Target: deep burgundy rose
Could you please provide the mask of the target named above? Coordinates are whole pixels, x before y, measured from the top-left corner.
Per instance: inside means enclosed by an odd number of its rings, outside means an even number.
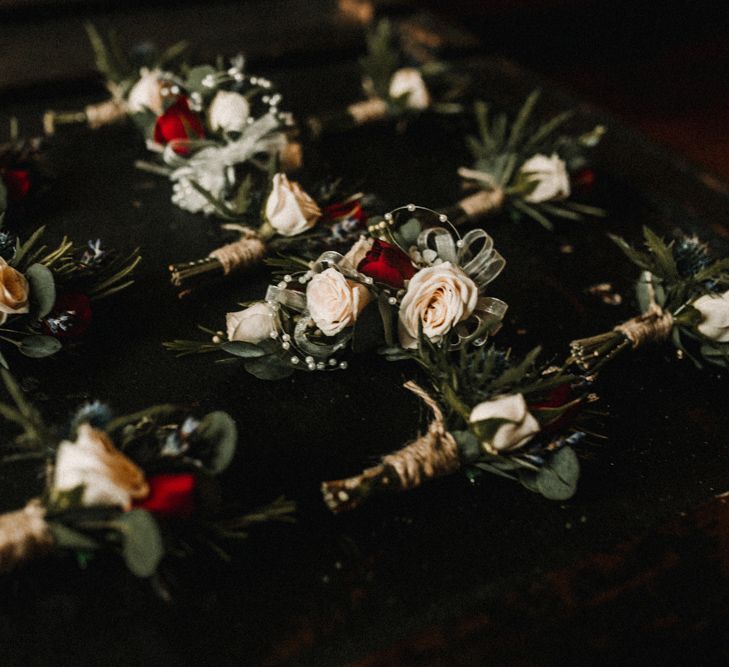
[[[201,120],[189,107],[187,98],[180,96],[175,103],[168,107],[162,115],[157,118],[154,130],[154,141],[163,145],[175,140],[196,139],[204,138],[205,130]],[[179,154],[187,154],[189,149],[183,145],[173,149]]]
[[[357,200],[345,202],[337,202],[324,207],[322,210],[322,220],[329,222],[334,222],[345,219],[354,219],[360,222],[366,221],[367,217],[362,208],[361,202],[358,198]]]
[[[398,247],[381,240],[375,240],[371,249],[365,256],[357,267],[360,272],[378,282],[397,288],[402,288],[405,281],[410,279],[415,274],[416,270],[411,261],[409,256]]]
[[[590,168],[583,168],[572,176],[571,182],[572,188],[586,193],[592,190],[596,180],[595,172]]]
[[[91,324],[92,318],[92,312],[89,299],[86,295],[78,293],[69,293],[58,296],[51,312],[42,322],[44,332],[61,340],[78,338],[84,334]]]
[[[13,202],[19,202],[24,200],[28,196],[31,186],[30,170],[18,168],[6,169],[1,172],[2,179],[6,187],[9,200]]]
[[[529,405],[530,409],[538,410],[541,409],[553,409],[560,408],[573,401],[572,392],[572,388],[570,383],[566,383],[556,387],[549,392],[544,400]],[[573,422],[580,410],[581,406],[581,401],[567,409],[560,415],[542,425],[542,431],[556,431]]]
[[[196,479],[195,475],[191,473],[166,473],[150,476],[147,481],[150,489],[149,495],[143,500],[135,502],[135,507],[144,509],[157,516],[171,518],[188,518],[195,512],[195,501]]]

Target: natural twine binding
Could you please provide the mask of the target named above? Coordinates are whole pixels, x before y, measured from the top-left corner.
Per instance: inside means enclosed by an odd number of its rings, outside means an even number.
[[[665,341],[669,336],[673,327],[673,317],[670,312],[664,311],[659,305],[653,302],[646,312],[614,327],[615,331],[622,333],[631,343],[632,347],[635,349],[647,343]]]
[[[85,110],[88,126],[92,129],[97,129],[103,126],[112,124],[124,118],[127,114],[127,109],[126,104],[123,99],[112,98],[106,101],[91,105],[86,106]]]
[[[423,400],[433,413],[433,418],[424,434],[401,449],[384,457],[379,465],[365,470],[360,475],[346,479],[324,482],[321,487],[324,500],[330,510],[336,513],[358,507],[375,489],[388,490],[407,490],[417,487],[425,481],[453,473],[461,466],[457,442],[446,429],[443,413],[437,403],[427,392],[414,382],[408,381],[404,386]]]
[[[486,216],[501,209],[504,201],[505,195],[502,188],[497,187],[490,190],[482,190],[459,201],[457,205],[464,211],[469,219],[474,219]]]
[[[0,573],[10,572],[22,563],[32,558],[43,556],[52,550],[54,545],[54,540],[48,524],[45,520],[45,509],[37,498],[30,501],[23,509],[8,513],[0,516]]]
[[[227,275],[233,271],[250,267],[259,264],[265,254],[266,246],[259,236],[254,230],[245,228],[241,230],[241,237],[239,240],[221,247],[211,252],[208,256],[219,261],[223,268],[224,275]]]
[[[375,97],[370,99],[352,104],[347,109],[348,114],[351,116],[357,125],[363,125],[373,121],[380,120],[387,116],[388,106],[386,101],[379,97]]]

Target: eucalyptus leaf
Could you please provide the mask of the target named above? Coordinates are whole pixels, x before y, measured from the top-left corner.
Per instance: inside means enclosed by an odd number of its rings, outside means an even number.
[[[154,574],[164,554],[163,542],[157,522],[150,513],[139,509],[135,509],[121,515],[109,525],[120,532],[122,540],[122,555],[129,570],[138,577],[148,577]]]
[[[265,356],[268,353],[260,347],[252,343],[240,341],[232,341],[221,344],[221,349],[232,355],[245,358],[253,358]]]
[[[30,298],[32,307],[31,314],[35,319],[40,320],[47,316],[51,311],[55,303],[56,297],[56,288],[53,273],[46,266],[37,263],[30,266],[25,273],[25,276],[28,281],[30,289]]]
[[[213,446],[215,453],[207,466],[212,474],[218,474],[227,468],[233,458],[237,444],[237,427],[235,422],[226,412],[217,411],[208,414],[200,421],[197,432],[200,436]]]
[[[481,457],[483,453],[481,449],[479,440],[470,430],[463,431],[453,431],[452,434],[457,443],[462,460],[468,462],[472,462],[477,460]]]
[[[19,351],[27,357],[36,358],[41,358],[53,355],[61,349],[62,345],[60,341],[52,336],[38,335],[33,335],[23,338],[20,342]]]
[[[285,361],[274,355],[268,355],[258,358],[247,359],[244,364],[245,370],[259,379],[270,380],[279,380],[290,376],[294,372],[294,368]]]
[[[579,461],[574,451],[569,447],[564,447],[553,454],[537,474],[535,482],[538,491],[545,497],[552,500],[566,500],[573,496],[576,491],[580,472]]]
[[[203,85],[203,80],[210,75],[215,75],[216,71],[214,67],[206,65],[190,68],[186,78],[185,87],[192,92],[197,92],[201,94],[209,94],[212,89]]]
[[[53,537],[56,546],[63,549],[78,550],[94,550],[100,548],[100,543],[81,532],[73,529],[60,522],[53,521],[49,521],[49,528]]]
[[[401,247],[406,249],[416,244],[419,235],[422,229],[421,222],[416,218],[411,218],[396,229],[395,235],[398,242]]]

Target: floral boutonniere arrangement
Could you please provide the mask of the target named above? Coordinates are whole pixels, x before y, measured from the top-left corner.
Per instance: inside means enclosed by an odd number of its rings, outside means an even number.
[[[79,247],[65,237],[57,247],[48,247],[41,242],[44,229],[40,228],[24,243],[0,227],[0,365],[7,367],[6,350],[13,348],[25,356],[36,358],[52,355],[84,334],[91,324],[93,302],[119,292],[133,283],[132,274],[141,258],[137,249],[126,256],[104,248],[99,240],[90,242],[84,247]]]
[[[611,237],[628,257],[642,272],[636,286],[637,298],[642,314],[614,327],[612,331],[571,342],[573,360],[581,369],[593,372],[623,350],[670,340],[680,355],[689,357],[700,367],[703,361],[726,368],[729,368],[729,258],[713,259],[707,245],[695,237],[684,236],[667,244],[646,226],[643,230],[646,250],[637,250],[620,237]]]
[[[233,210],[216,201],[220,215],[228,221],[223,228],[238,236],[235,240],[211,251],[206,258],[169,265],[171,281],[183,297],[195,288],[223,276],[260,267],[267,255],[286,255],[294,253],[304,259],[313,259],[324,249],[344,246],[353,241],[365,230],[367,214],[363,205],[368,197],[343,186],[341,180],[328,180],[314,187],[312,196],[297,182],[289,179],[285,173],[279,172],[272,176],[270,187],[265,193],[252,192],[248,179],[239,193],[237,210]]]
[[[29,501],[24,508],[0,516],[0,573],[9,572],[27,560],[62,551],[75,552],[82,563],[103,549],[120,554],[131,572],[140,577],[152,577],[166,554],[183,553],[193,544],[208,545],[220,554],[220,541],[245,538],[249,526],[268,521],[292,521],[293,504],[282,498],[250,514],[239,515],[222,512],[217,477],[233,459],[237,441],[236,423],[224,412],[212,412],[198,419],[171,405],[156,406],[130,416],[114,417],[105,405],[94,403],[84,406],[75,414],[65,438],[57,436],[45,423],[7,372],[2,370],[3,379],[15,405],[0,403],[0,416],[22,432],[13,445],[4,439],[0,464],[8,467],[20,459],[36,459],[47,474],[41,495]]]
[[[345,129],[387,119],[405,121],[427,110],[443,113],[459,113],[463,108],[455,101],[464,85],[450,75],[445,65],[432,58],[425,62],[409,62],[405,53],[397,48],[393,25],[388,19],[382,19],[367,30],[367,55],[361,58],[362,86],[368,99],[350,104],[344,113],[338,112],[308,118],[308,123],[315,137],[327,131]]]
[[[411,204],[394,210],[369,226],[377,230],[379,238],[363,236],[344,254],[329,250],[311,262],[290,257],[274,261],[281,281],[269,286],[264,300],[227,315],[227,332],[214,332],[211,343],[179,340],[164,344],[179,355],[219,351],[242,358],[247,371],[262,379],[280,379],[298,370],[315,371],[347,368],[349,354],[378,350],[390,359],[408,358],[422,336],[442,348],[459,348],[472,341],[483,342],[498,329],[507,307],[504,302],[487,294],[487,287],[502,271],[506,261],[494,248],[492,239],[482,230],[471,230],[461,239],[444,215]]]
[[[586,155],[587,151],[598,143],[605,130],[601,125],[581,136],[566,135],[559,132],[571,116],[571,112],[564,112],[539,124],[533,123],[533,112],[539,97],[539,92],[535,91],[527,99],[511,123],[505,114],[500,114],[490,121],[488,105],[477,101],[473,107],[479,136],[468,136],[467,144],[474,158],[474,166],[458,170],[466,186],[477,191],[456,203],[456,211],[449,212],[456,223],[476,220],[505,211],[515,218],[525,217],[533,219],[548,229],[552,229],[552,217],[578,221],[587,216],[604,216],[601,209],[578,202],[572,197],[575,184],[594,179],[593,172],[589,169]]]
[[[429,480],[463,470],[472,479],[486,472],[509,478],[549,499],[564,500],[576,493],[580,467],[574,448],[587,436],[578,426],[578,418],[586,413],[586,405],[595,400],[587,382],[556,367],[537,364],[538,348],[520,360],[491,346],[468,345],[458,350],[433,345],[425,335],[419,338],[417,351],[412,352],[430,380],[432,394],[410,381],[404,386],[420,397],[434,415],[425,433],[401,449],[385,456],[379,464],[354,477],[322,483],[322,492],[327,505],[334,513],[354,509],[372,495],[412,489]]]

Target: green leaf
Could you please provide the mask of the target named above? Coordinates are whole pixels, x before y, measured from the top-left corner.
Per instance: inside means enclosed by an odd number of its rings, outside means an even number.
[[[285,361],[274,355],[269,355],[258,358],[247,359],[244,364],[245,370],[260,379],[269,380],[273,381],[283,379],[293,374],[294,368]]]
[[[609,233],[608,236],[623,252],[635,265],[644,270],[653,271],[654,266],[651,257],[642,252],[636,250],[622,238],[618,236]]]
[[[396,239],[401,248],[407,249],[416,244],[419,235],[420,235],[422,228],[421,222],[416,218],[412,218],[400,226],[399,226],[395,233]]]
[[[649,227],[643,226],[643,233],[647,244],[654,257],[656,265],[654,271],[662,278],[669,281],[677,281],[679,278],[679,274],[670,246],[666,245]]]
[[[237,427],[235,421],[226,412],[216,411],[205,416],[201,421],[197,430],[198,434],[212,445],[215,450],[215,454],[209,465],[209,469],[212,474],[218,474],[227,468],[234,456],[237,444]]]
[[[472,462],[478,460],[483,454],[478,438],[469,430],[463,431],[453,431],[451,432],[457,443],[462,460],[466,462]]]
[[[506,150],[513,150],[518,144],[521,139],[526,126],[537,102],[541,94],[539,90],[534,90],[527,98],[524,104],[519,111],[512,125],[508,140],[506,146]]]
[[[18,350],[24,355],[31,358],[41,358],[53,355],[61,349],[62,345],[60,341],[52,336],[38,335],[32,335],[21,339]]]
[[[247,358],[255,358],[265,356],[266,352],[257,345],[248,342],[240,341],[231,341],[220,344],[220,348],[229,354],[240,357]]]
[[[576,491],[580,472],[579,461],[574,451],[569,447],[564,447],[552,455],[548,462],[537,472],[535,482],[537,490],[545,497],[552,500],[566,500],[573,496]]]
[[[76,550],[95,550],[100,548],[100,544],[80,531],[77,531],[59,522],[49,521],[49,528],[53,537],[56,546],[63,549]]]
[[[5,368],[3,369],[9,370],[9,366],[5,357],[0,350],[0,367]]]
[[[185,86],[190,92],[197,92],[204,95],[212,92],[212,89],[203,85],[203,80],[209,75],[215,75],[216,69],[209,65],[203,65],[190,69],[187,75]]]
[[[110,523],[111,527],[119,531],[122,538],[122,555],[129,570],[138,577],[148,577],[154,574],[164,554],[162,538],[156,521],[151,514],[143,510],[135,509],[123,514],[117,519]]]
[[[43,265],[37,263],[30,266],[24,274],[29,283],[30,289],[30,296],[33,307],[31,311],[32,315],[38,320],[43,319],[52,309],[55,303],[56,297],[56,290],[54,276],[50,269]]]

